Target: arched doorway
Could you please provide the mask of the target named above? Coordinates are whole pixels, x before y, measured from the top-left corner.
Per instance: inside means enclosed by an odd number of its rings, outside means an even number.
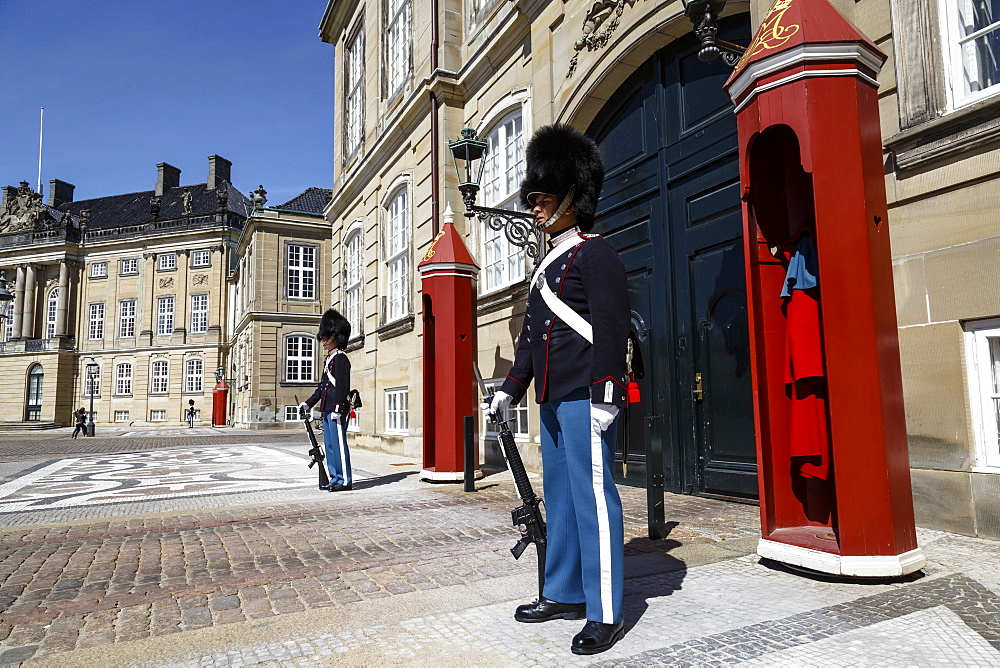
[[[721,86],[732,71],[719,60],[708,65],[697,59],[698,44],[692,37],[679,40],[651,57],[616,92],[588,131],[602,145],[607,173],[595,231],[605,235],[620,252],[628,272],[633,314],[633,340],[643,360],[642,401],[629,407],[617,456],[619,481],[649,489],[650,527],[662,522],[662,490],[750,499],[757,497],[756,461],[749,361],[736,126],[732,105]],[[743,14],[723,23],[721,37],[747,44],[750,36],[749,17]]]
[[[43,395],[43,389],[44,371],[41,364],[36,363],[31,368],[28,375],[28,385],[26,395],[25,420],[31,422],[40,421]]]

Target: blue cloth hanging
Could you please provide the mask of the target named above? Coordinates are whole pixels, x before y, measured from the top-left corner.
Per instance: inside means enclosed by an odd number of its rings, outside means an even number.
[[[807,233],[802,233],[790,258],[783,289],[781,293],[781,297],[791,297],[791,290],[804,290],[818,286],[818,262],[811,236]]]

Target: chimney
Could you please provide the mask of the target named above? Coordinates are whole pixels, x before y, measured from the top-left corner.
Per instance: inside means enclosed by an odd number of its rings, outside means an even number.
[[[156,196],[161,196],[169,189],[179,186],[181,170],[165,162],[157,163],[158,173],[158,178],[155,193]]]
[[[231,169],[232,163],[228,160],[215,154],[208,155],[209,165],[209,172],[207,182],[207,189],[214,189],[220,185],[223,181],[227,182],[231,182]]]
[[[8,202],[12,201],[16,198],[17,194],[17,188],[10,186],[2,186],[2,200],[0,200],[0,206],[6,205]]]
[[[61,204],[73,201],[75,186],[67,182],[56,179],[50,179],[50,193],[47,205],[53,207],[59,207]]]

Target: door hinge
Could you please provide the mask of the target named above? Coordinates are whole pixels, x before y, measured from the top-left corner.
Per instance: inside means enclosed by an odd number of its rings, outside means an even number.
[[[692,394],[695,401],[701,401],[703,398],[703,394],[702,373],[699,372],[694,374],[694,389],[692,390]]]

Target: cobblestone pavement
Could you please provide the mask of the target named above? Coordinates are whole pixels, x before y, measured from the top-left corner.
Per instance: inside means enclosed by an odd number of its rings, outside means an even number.
[[[334,495],[316,489],[314,470],[306,469],[305,447],[296,435],[225,434],[147,435],[68,441],[62,457],[31,453],[40,440],[2,438],[0,454],[24,449],[0,463],[0,664],[53,665],[586,665],[1000,665],[1000,543],[922,529],[918,536],[930,563],[921,576],[894,583],[862,583],[813,578],[762,562],[754,555],[760,517],[757,507],[695,497],[667,495],[668,537],[657,541],[645,538],[645,491],[621,487],[626,509],[626,637],[611,651],[592,657],[575,657],[567,646],[582,623],[565,621],[528,625],[512,620],[513,608],[536,593],[534,550],[515,562],[509,551],[516,538],[509,511],[517,502],[507,473],[489,474],[471,494],[456,485],[421,483],[417,461],[355,449],[355,490]],[[136,439],[139,448],[120,451],[124,439]],[[92,491],[102,479],[114,493]]]

